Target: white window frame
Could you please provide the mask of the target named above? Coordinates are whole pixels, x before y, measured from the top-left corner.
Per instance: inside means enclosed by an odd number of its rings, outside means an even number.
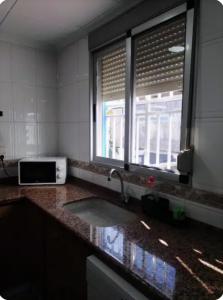
[[[92,55],[91,60],[92,65],[90,67],[91,73],[90,90],[91,104],[90,102],[91,112],[91,124],[93,124],[92,128],[91,129],[91,160],[94,162],[123,168],[124,166],[124,159],[123,161],[115,159],[107,158],[99,156],[96,155],[96,149],[97,145],[96,141],[97,133],[96,123],[97,109],[97,58],[101,56],[103,54],[105,54],[113,49],[117,48],[120,44],[125,43],[125,39],[123,37],[119,37],[118,39],[113,42],[115,43],[111,42],[95,50],[96,51],[94,55]],[[125,110],[126,108],[126,100],[127,98],[125,96]],[[126,112],[125,115],[126,117]]]
[[[109,166],[119,167],[132,172],[140,174],[151,175],[176,181],[180,180],[178,174],[163,170],[159,170],[153,167],[135,164],[131,163],[132,125],[132,115],[134,90],[133,69],[133,39],[138,35],[152,28],[184,13],[186,14],[186,39],[184,71],[182,116],[181,121],[181,139],[180,148],[181,150],[188,149],[191,145],[192,93],[193,82],[192,61],[194,46],[194,8],[188,8],[186,3],[185,3],[158,16],[132,29],[130,35],[129,33],[107,43],[92,51],[90,59],[90,69],[91,73],[90,80],[90,96],[91,118],[91,162]],[[101,53],[106,50],[107,46],[113,43],[117,43],[121,39],[125,39],[127,56],[126,61],[126,76],[125,109],[125,136],[124,161],[122,161],[96,156],[96,131],[95,112],[97,101],[95,63],[97,55],[94,51]]]

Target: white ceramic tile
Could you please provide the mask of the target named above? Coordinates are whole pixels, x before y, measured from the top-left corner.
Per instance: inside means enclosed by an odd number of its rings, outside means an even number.
[[[54,88],[40,87],[36,87],[37,93],[37,118],[38,122],[56,122],[57,120],[58,107],[57,96],[57,90]]]
[[[3,149],[4,149],[5,153],[4,154],[7,160],[8,159],[12,159],[14,155],[14,127],[13,123],[6,122],[2,122],[0,125],[0,148]]]
[[[89,56],[88,43],[88,39],[86,38],[79,40],[77,44],[78,52],[78,78],[80,79],[88,77],[89,73]]]
[[[37,125],[32,123],[15,123],[15,157],[18,158],[33,156],[37,156],[37,148],[38,144],[37,137]]]
[[[58,65],[58,81],[60,86],[71,83],[76,79],[77,73],[77,48],[76,44],[73,44],[72,46],[65,48],[59,56]]]
[[[88,122],[80,122],[79,125],[79,158],[82,162],[83,161],[89,162],[90,158],[90,130],[89,126],[90,126]]]
[[[36,68],[36,84],[42,86],[44,86],[55,87],[57,82],[56,76],[57,74],[57,69],[56,58],[55,53],[47,51],[37,51],[36,59],[37,63]]]
[[[11,83],[4,82],[0,82],[0,110],[3,111],[3,117],[0,117],[0,122],[11,121],[12,121],[13,114],[13,110],[12,91],[12,87]]]
[[[210,207],[194,203],[194,202],[189,201],[185,201],[185,209],[186,215],[192,219],[197,220],[204,223],[220,228],[222,228],[222,223],[221,221],[223,217],[222,211],[217,209],[210,208]]]
[[[126,186],[125,190],[127,194],[128,195],[135,198],[140,200],[142,195],[145,195],[146,193],[146,188],[130,183],[125,183],[125,187]]]
[[[81,80],[78,85],[79,91],[79,103],[80,107],[79,116],[79,120],[83,122],[89,122],[90,114],[90,108],[89,91],[89,81],[88,79],[86,80]]]
[[[98,174],[91,172],[92,174],[92,183],[96,184],[100,186],[108,188],[108,184],[107,177],[103,175]]]
[[[105,176],[106,183],[106,187],[114,191],[121,192],[121,188],[120,181],[118,179],[112,178],[111,181],[107,181],[107,179]]]
[[[62,122],[78,122],[79,120],[79,102],[78,89],[78,85],[73,83],[74,84],[67,85],[59,89],[59,97],[58,101],[59,105],[59,121]]]
[[[79,169],[79,175],[78,173],[79,178],[80,178],[89,182],[93,182],[93,173],[82,169]]]
[[[27,47],[17,46],[13,46],[12,51],[12,78],[14,82],[22,82],[26,84],[35,84],[36,60],[36,52],[34,49]]]
[[[223,143],[222,135],[223,129],[223,119],[202,119],[196,121],[195,136],[195,140],[194,142],[195,146],[194,165],[193,186],[199,188],[215,192],[223,192],[223,178],[222,174],[223,166],[223,157],[222,153]]]
[[[36,94],[36,90],[35,86],[30,86],[20,83],[22,84],[13,84],[13,92],[14,112],[14,120],[18,122],[18,121],[25,122],[35,122],[37,119],[37,113]]]
[[[79,168],[71,167],[70,167],[68,171],[69,173],[69,175],[79,178]]]
[[[218,0],[201,0],[201,11],[200,16],[201,16],[200,20],[201,41],[205,41],[221,37],[223,37],[223,7]]]
[[[79,159],[79,124],[77,123],[60,123],[59,126],[59,153],[73,159]]]
[[[199,63],[199,67],[197,87],[196,112],[197,117],[223,117],[223,103],[222,99],[223,95],[223,78],[222,74],[223,66],[223,60],[222,56],[223,50],[223,39],[205,44],[200,48]]]
[[[11,65],[12,67],[11,60],[11,45],[7,43],[3,42],[0,41],[0,82],[7,82],[11,81]]]
[[[55,123],[42,123],[38,124],[38,154],[41,155],[56,155],[58,151],[57,147],[58,143],[57,144],[58,139],[57,135],[58,133],[57,124]]]

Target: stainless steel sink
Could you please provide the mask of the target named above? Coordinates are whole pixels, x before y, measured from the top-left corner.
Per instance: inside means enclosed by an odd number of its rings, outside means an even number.
[[[64,208],[68,210],[79,217],[79,218],[92,225],[100,227],[108,227],[120,224],[128,223],[137,219],[137,215],[124,209],[109,202],[100,198],[93,197],[82,200],[70,203],[64,205]]]

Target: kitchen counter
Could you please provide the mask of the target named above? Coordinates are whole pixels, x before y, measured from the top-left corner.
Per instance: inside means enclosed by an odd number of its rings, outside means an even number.
[[[117,198],[117,193],[111,192],[103,188],[78,180],[73,180],[63,186],[19,187],[15,185],[0,185],[0,206],[20,201],[25,198],[39,207],[48,214],[56,219],[84,241],[95,250],[96,254],[125,275],[148,295],[152,295],[152,299],[203,299],[218,299],[223,293],[223,231],[193,221],[185,228],[176,228],[153,219],[148,218],[142,214],[139,205],[130,204],[129,209],[137,213],[138,219],[124,225],[118,225],[110,227],[96,227],[88,224],[62,207],[64,204],[97,195],[115,202]]]

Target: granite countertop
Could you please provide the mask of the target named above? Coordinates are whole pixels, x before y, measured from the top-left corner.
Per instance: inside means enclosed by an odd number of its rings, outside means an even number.
[[[101,255],[141,285],[150,293],[160,299],[188,299],[193,300],[218,299],[223,293],[223,231],[193,221],[188,227],[179,229],[144,216],[140,208],[130,204],[129,209],[137,212],[138,218],[130,223],[123,225],[118,225],[110,227],[98,227],[90,225],[63,208],[64,204],[97,195],[108,199],[117,197],[117,193],[111,193],[104,189],[82,181],[72,181],[63,186],[21,187],[13,185],[0,185],[0,205],[4,205],[21,199],[25,197],[68,228],[94,248]]]

